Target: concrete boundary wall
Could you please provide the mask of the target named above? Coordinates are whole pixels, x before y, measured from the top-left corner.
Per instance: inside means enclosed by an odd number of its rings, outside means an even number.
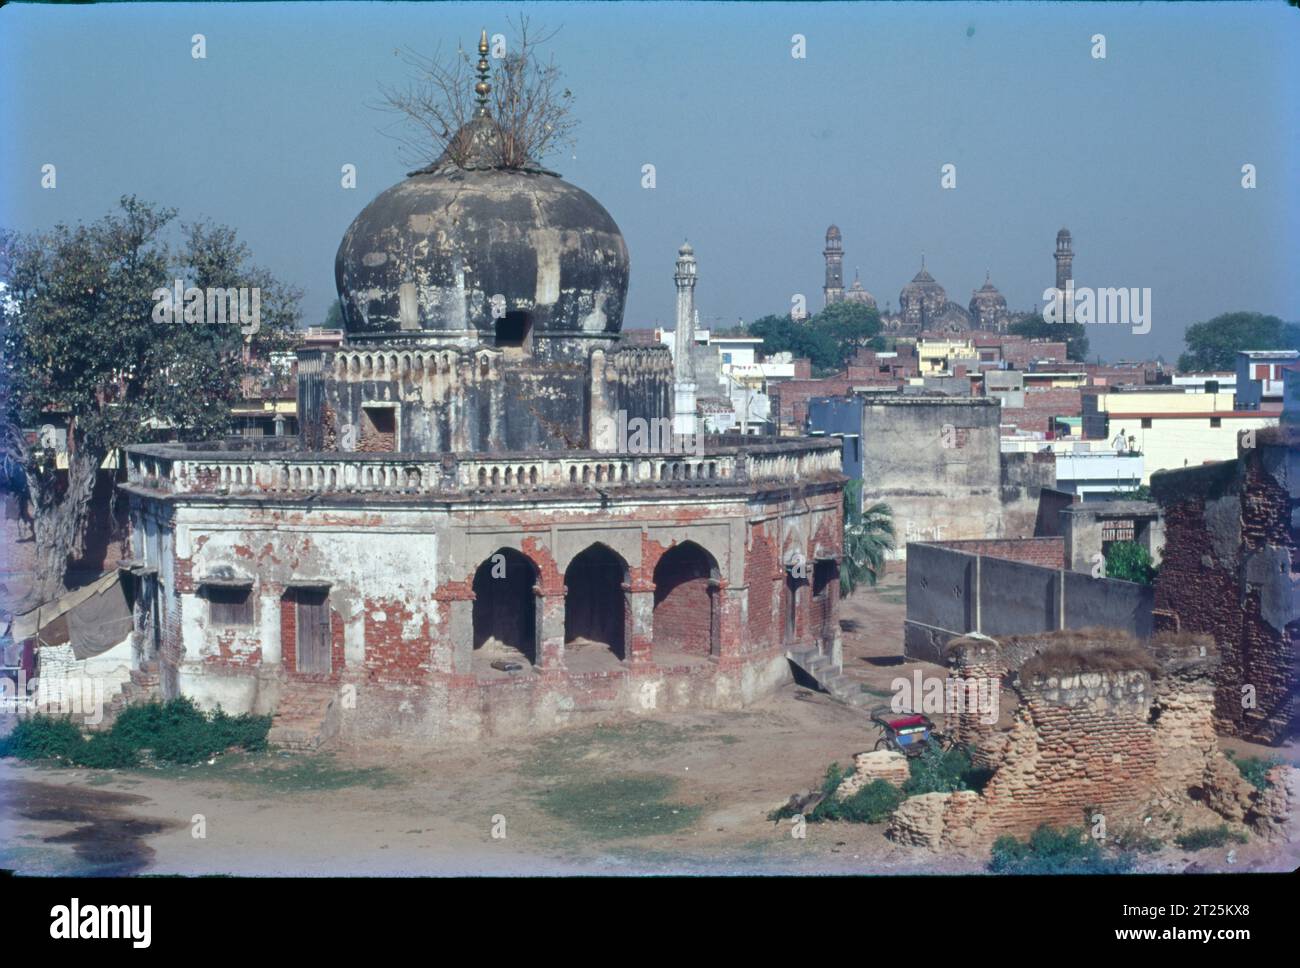
[[[942,663],[943,649],[949,639],[973,632],[994,637],[1090,627],[1116,628],[1142,640],[1152,634],[1153,587],[979,554],[974,554],[933,543],[910,543],[907,552],[907,610],[904,631],[904,652],[911,658]]]

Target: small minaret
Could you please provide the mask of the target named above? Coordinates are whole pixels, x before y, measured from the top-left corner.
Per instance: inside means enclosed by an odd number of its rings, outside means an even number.
[[[842,265],[843,258],[841,234],[837,226],[831,225],[827,231],[825,240],[826,246],[823,253],[826,263],[824,293],[825,306],[842,301],[844,295]]]
[[[1071,235],[1067,228],[1062,228],[1057,235],[1055,255],[1056,269],[1056,279],[1055,288],[1064,291],[1072,278],[1072,262],[1073,256]]]
[[[679,249],[674,278],[676,289],[676,324],[674,346],[674,399],[673,432],[677,434],[696,434],[696,384],[691,354],[695,339],[696,313],[694,303],[694,291],[697,279],[697,265],[692,248],[687,241]]]

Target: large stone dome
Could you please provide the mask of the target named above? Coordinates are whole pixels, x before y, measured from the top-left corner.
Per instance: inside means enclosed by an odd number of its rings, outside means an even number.
[[[479,118],[460,132],[470,149],[453,164],[448,155],[381,193],[360,213],[344,235],[336,257],[335,276],[349,337],[426,336],[496,342],[503,327],[530,337],[572,334],[617,334],[621,328],[630,265],[623,237],[609,213],[589,194],[537,166],[507,168],[495,162],[490,118]]]

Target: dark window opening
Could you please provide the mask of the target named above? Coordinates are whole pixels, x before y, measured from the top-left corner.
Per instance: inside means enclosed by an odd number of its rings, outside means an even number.
[[[1221,427],[1221,418],[1217,417],[1211,417],[1210,420],[1210,426],[1213,428],[1217,428]]]
[[[590,547],[574,558],[565,573],[565,644],[574,642],[604,644],[619,659],[625,658],[626,601],[623,588],[627,575],[627,567],[620,557],[607,547],[599,544]]]
[[[209,606],[209,621],[213,627],[240,627],[253,625],[254,620],[251,587],[221,587],[207,586],[205,591]]]
[[[397,452],[397,426],[396,409],[392,407],[381,407],[363,406],[359,447],[360,452]]]
[[[1152,418],[1141,418],[1141,427],[1144,429],[1152,429]]]
[[[815,598],[823,600],[829,593],[831,581],[836,577],[836,567],[835,562],[828,560],[815,561],[813,575],[813,593]]]
[[[522,657],[532,664],[537,663],[537,600],[534,590],[537,580],[537,570],[528,558],[514,549],[503,548],[484,561],[477,570],[473,582],[474,599],[472,612],[473,648],[505,661]]]
[[[495,342],[497,347],[512,347],[521,348],[527,346],[531,331],[532,321],[529,313],[521,311],[511,311],[495,320]]]

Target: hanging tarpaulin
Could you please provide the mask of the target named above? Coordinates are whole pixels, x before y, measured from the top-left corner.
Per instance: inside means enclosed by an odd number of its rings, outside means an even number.
[[[35,638],[41,646],[70,644],[75,657],[79,661],[100,654],[118,644],[132,631],[133,621],[131,608],[120,580],[120,571],[114,570],[90,584],[66,593],[55,600],[12,618],[8,636],[16,642]]]

